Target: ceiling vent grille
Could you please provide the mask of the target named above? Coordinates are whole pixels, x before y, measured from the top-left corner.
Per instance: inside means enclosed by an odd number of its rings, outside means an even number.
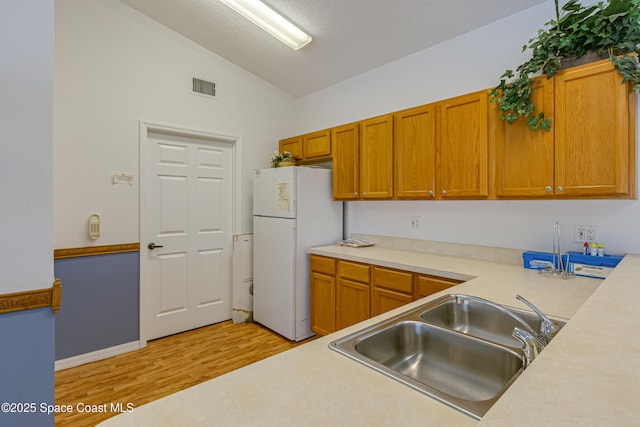
[[[200,79],[194,77],[192,80],[192,93],[209,97],[216,98],[216,83]]]

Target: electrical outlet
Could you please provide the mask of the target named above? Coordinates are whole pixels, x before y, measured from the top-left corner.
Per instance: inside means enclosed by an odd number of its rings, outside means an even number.
[[[594,225],[574,225],[574,243],[595,242],[597,241],[596,230],[597,232],[597,227]]]
[[[410,218],[411,220],[411,228],[416,230],[419,229],[420,229],[421,221],[421,217],[415,216],[414,216]]]

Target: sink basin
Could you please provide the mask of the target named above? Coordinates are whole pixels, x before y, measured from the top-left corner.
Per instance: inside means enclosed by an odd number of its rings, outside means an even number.
[[[460,411],[476,419],[480,419],[523,371],[522,348],[521,343],[511,336],[514,327],[538,330],[540,321],[535,313],[508,308],[515,314],[511,316],[497,308],[497,304],[461,295],[447,295],[417,307],[402,314],[329,343],[332,349]],[[554,318],[560,327],[566,323]]]
[[[405,321],[396,324],[356,342],[355,349],[358,353],[399,373],[455,398],[473,401],[489,400],[496,396],[522,367],[522,359],[517,353],[481,340],[477,340],[420,322]]]
[[[464,296],[450,295],[434,301],[429,306],[424,308],[424,312],[420,314],[421,319],[431,324],[437,325],[510,347],[521,348],[520,342],[511,335],[515,326],[524,329],[530,328],[535,332],[540,330],[541,319],[534,313],[509,307],[508,310],[520,318],[520,320],[508,315],[494,306],[482,302],[464,298]],[[566,322],[558,319],[553,319],[560,329]]]

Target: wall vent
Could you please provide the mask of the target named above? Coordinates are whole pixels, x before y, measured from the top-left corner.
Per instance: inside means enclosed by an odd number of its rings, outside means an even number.
[[[209,97],[216,98],[216,83],[200,79],[194,77],[192,80],[192,93]]]

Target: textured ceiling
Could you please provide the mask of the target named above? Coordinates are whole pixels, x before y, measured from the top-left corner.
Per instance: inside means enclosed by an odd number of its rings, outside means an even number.
[[[541,0],[264,0],[273,8],[290,19],[313,37],[313,42],[298,51],[292,50],[217,0],[119,0],[124,3],[296,97],[301,97],[382,65],[396,60],[545,1]]]

